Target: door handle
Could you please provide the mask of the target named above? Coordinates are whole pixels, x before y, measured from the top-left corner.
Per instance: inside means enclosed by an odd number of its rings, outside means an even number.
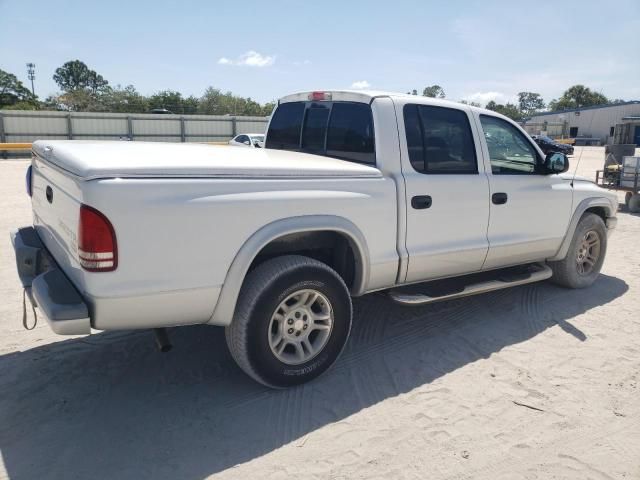
[[[507,203],[508,197],[507,193],[500,192],[498,193],[494,193],[492,196],[492,203],[498,205]]]
[[[426,209],[431,207],[432,203],[432,197],[428,195],[420,195],[412,197],[411,202],[411,206],[415,209]]]

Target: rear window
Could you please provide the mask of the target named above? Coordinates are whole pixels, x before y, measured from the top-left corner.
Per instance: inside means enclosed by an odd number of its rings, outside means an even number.
[[[350,102],[292,102],[282,104],[276,109],[267,134],[266,148],[299,151],[323,155],[355,162],[375,165],[375,149],[372,114],[370,104]]]
[[[323,104],[311,104],[306,112],[302,137],[301,146],[302,150],[312,153],[323,153],[325,145],[325,139],[330,110],[330,106]]]
[[[286,149],[299,149],[302,120],[305,108],[305,104],[300,102],[284,103],[278,107],[269,126],[267,148]]]

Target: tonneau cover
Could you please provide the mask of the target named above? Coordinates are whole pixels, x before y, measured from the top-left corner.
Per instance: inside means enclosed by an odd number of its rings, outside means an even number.
[[[296,152],[214,145],[182,143],[119,141],[37,140],[33,145],[33,151],[46,161],[83,180],[106,178],[151,177],[341,177],[381,177],[381,172],[374,167],[326,157]]]

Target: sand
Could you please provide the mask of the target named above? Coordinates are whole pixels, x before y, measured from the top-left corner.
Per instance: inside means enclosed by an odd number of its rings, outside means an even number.
[[[87,337],[58,337],[43,323],[29,333],[21,327],[21,294],[7,231],[30,222],[30,206],[23,187],[24,161],[1,161],[0,166],[0,401],[0,478],[23,479],[121,478],[324,479],[640,479],[640,217],[621,209],[601,277],[590,289],[575,291],[541,283],[419,308],[398,307],[379,293],[355,301],[355,322],[350,343],[332,371],[311,384],[284,391],[271,391],[254,383],[237,368],[227,352],[221,328],[201,326],[173,329],[170,333],[175,349],[168,354],[157,353],[150,332],[97,333]],[[602,162],[603,148],[584,147],[579,173],[591,177]]]

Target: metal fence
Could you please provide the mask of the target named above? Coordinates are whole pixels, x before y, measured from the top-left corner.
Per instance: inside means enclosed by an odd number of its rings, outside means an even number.
[[[268,117],[215,116],[205,115],[143,114],[93,113],[71,113],[55,111],[22,111],[0,110],[0,143],[11,142],[32,142],[37,139],[87,139],[114,140],[123,139],[147,141],[190,142],[210,142],[225,141],[241,133],[265,133]]]

